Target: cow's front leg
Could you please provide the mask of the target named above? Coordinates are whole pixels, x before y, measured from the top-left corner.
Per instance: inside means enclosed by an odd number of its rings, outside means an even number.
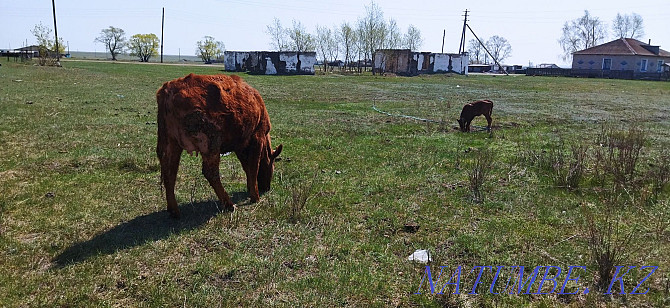
[[[231,200],[229,196],[223,187],[220,179],[219,166],[220,161],[220,157],[218,153],[202,155],[202,172],[205,177],[208,181],[210,185],[214,190],[221,203],[225,210],[233,211],[235,207]]]
[[[241,153],[236,154],[242,165],[246,175],[247,179],[247,187],[251,202],[254,203],[258,202],[260,198],[257,181],[258,176],[261,152],[260,148],[252,147]]]

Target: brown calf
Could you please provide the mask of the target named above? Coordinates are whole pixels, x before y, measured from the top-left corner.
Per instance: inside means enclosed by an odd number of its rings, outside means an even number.
[[[470,125],[475,116],[484,115],[488,122],[487,129],[490,132],[492,120],[491,115],[492,114],[493,102],[489,100],[482,100],[474,102],[464,105],[458,121],[459,125],[462,132],[470,132]]]
[[[282,144],[272,151],[270,140],[270,120],[263,100],[258,92],[237,76],[215,75],[206,76],[191,74],[185,77],[166,82],[157,92],[158,113],[157,117],[158,129],[157,154],[160,161],[162,182],[166,190],[167,211],[177,219],[180,215],[174,192],[176,178],[182,150],[202,156],[202,173],[215,191],[222,205],[228,210],[234,210],[234,205],[221,184],[219,172],[220,153],[234,152],[241,163],[247,177],[247,188],[252,202],[259,202],[259,192],[269,191],[274,167],[275,158],[281,153]]]

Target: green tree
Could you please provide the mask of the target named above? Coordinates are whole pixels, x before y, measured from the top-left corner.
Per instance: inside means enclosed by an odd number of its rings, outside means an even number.
[[[423,39],[421,35],[421,31],[416,27],[414,25],[410,24],[408,28],[407,32],[404,36],[404,46],[409,49],[413,51],[416,51],[421,48],[421,46],[423,43]]]
[[[288,49],[288,44],[287,39],[288,29],[283,28],[279,19],[275,17],[272,24],[266,26],[266,33],[270,36],[271,40],[270,44],[275,50],[280,51],[284,51]]]
[[[50,53],[55,51],[55,41],[53,37],[53,32],[49,27],[44,25],[40,21],[31,31],[35,37],[37,41],[37,45],[39,46],[40,57],[44,58],[49,56]],[[58,43],[58,52],[62,54],[65,50],[65,45],[63,42],[63,38],[59,36]]]
[[[351,62],[353,62],[356,44],[356,32],[354,28],[347,22],[343,22],[340,26],[337,34],[339,43],[340,43],[344,54],[344,60],[346,66],[349,67]]]
[[[316,47],[316,40],[314,36],[308,33],[300,21],[293,20],[293,28],[288,30],[289,44],[288,42],[289,47],[292,51],[301,52],[311,52],[315,51]]]
[[[101,35],[94,40],[104,44],[111,55],[113,60],[117,60],[116,56],[124,50],[126,43],[125,33],[123,29],[117,28],[110,26],[109,28],[101,30],[100,34]]]
[[[131,56],[137,56],[141,62],[148,62],[151,57],[158,55],[159,39],[155,34],[152,33],[148,34],[136,34],[131,37],[128,44]]]
[[[210,36],[205,36],[203,41],[198,41],[197,44],[196,55],[200,57],[205,63],[211,62],[212,58],[220,58],[223,53],[225,49],[224,43],[220,41],[215,41],[214,37]]]

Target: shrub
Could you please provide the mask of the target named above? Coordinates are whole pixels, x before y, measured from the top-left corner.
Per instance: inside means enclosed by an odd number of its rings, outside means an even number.
[[[554,148],[549,152],[549,156],[553,179],[556,186],[571,189],[577,189],[584,174],[588,151],[588,146],[580,144],[573,144],[570,146],[571,152],[569,156],[564,150],[565,147],[561,144],[561,146]]]
[[[646,139],[646,132],[640,128],[631,127],[627,130],[617,130],[609,125],[603,125],[601,131],[596,140],[596,147],[594,152],[594,156],[596,176],[603,185],[609,175],[617,187],[622,186],[630,186],[633,182],[639,159],[640,153]]]
[[[469,178],[469,186],[474,202],[478,203],[483,201],[482,189],[492,169],[494,161],[494,152],[487,147],[474,151],[474,157],[468,172]]]

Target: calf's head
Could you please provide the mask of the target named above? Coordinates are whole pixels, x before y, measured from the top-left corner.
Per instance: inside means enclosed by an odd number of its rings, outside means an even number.
[[[272,178],[274,170],[274,162],[281,152],[283,147],[281,143],[275,150],[272,150],[270,143],[270,138],[267,136],[259,166],[257,179],[258,187],[260,193],[266,192],[270,190],[270,185]]]
[[[462,117],[458,119],[457,120],[459,124],[460,130],[461,132],[465,132],[466,126],[465,127],[466,122],[465,119],[463,119]]]

